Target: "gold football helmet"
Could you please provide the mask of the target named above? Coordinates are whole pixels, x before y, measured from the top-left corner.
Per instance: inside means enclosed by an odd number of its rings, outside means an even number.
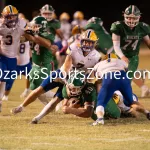
[[[77,25],[73,27],[72,31],[72,35],[80,34],[85,30],[83,28],[78,25]]]
[[[64,12],[60,15],[60,18],[59,16],[60,21],[67,20],[65,21],[69,21],[70,17],[70,15],[68,13]]]
[[[95,47],[98,40],[97,36],[93,30],[89,29],[85,31],[81,34],[81,48],[83,51],[87,51],[88,52],[94,49],[94,47]]]
[[[18,20],[18,10],[16,9],[17,8],[11,5],[6,6],[3,10],[2,13],[1,13],[4,19],[4,23],[10,28],[15,26],[17,24]]]
[[[76,11],[73,16],[74,19],[77,20],[83,20],[84,19],[84,15],[82,11]]]

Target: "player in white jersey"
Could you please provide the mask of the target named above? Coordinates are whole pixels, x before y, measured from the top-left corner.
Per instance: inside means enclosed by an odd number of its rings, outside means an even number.
[[[40,95],[54,88],[59,87],[53,99],[46,105],[41,113],[33,121],[37,122],[39,120],[54,109],[59,102],[63,99],[62,94],[62,89],[65,82],[66,84],[66,75],[69,75],[69,73],[73,68],[82,69],[86,71],[87,71],[87,68],[92,68],[99,60],[101,56],[94,48],[97,41],[97,37],[95,33],[91,30],[86,30],[88,31],[83,32],[81,36],[81,45],[73,45],[75,44],[70,45],[70,49],[65,61],[64,65],[58,70],[52,73],[48,78],[44,80],[40,86],[29,94],[25,100],[21,105],[14,109],[13,108],[13,113],[15,114],[20,112],[24,109],[23,108],[27,106],[31,103]]]
[[[6,82],[6,78],[7,80],[11,79],[12,71],[15,71],[16,69],[17,62],[16,58],[20,41],[20,37],[24,34],[24,29],[26,26],[26,22],[20,19],[18,19],[18,11],[14,6],[10,5],[9,5],[5,7],[2,12],[2,20],[3,20],[0,25],[1,46],[0,57],[0,69],[2,70],[2,74],[0,78],[1,83],[0,86],[0,112],[1,110],[1,105],[2,101],[1,100],[4,94]],[[7,75],[6,71],[9,71],[9,74]]]
[[[98,119],[92,124],[93,126],[101,124],[104,124],[104,109],[116,90],[119,90],[122,94],[125,99],[128,103],[130,107],[130,111],[132,112],[136,112],[137,111],[142,113],[146,115],[147,119],[149,119],[150,121],[150,112],[143,107],[139,102],[135,101],[133,101],[132,93],[132,89],[130,81],[128,77],[128,72],[126,72],[126,70],[128,66],[126,62],[116,58],[111,58],[111,54],[108,54],[108,58],[107,59],[102,61],[95,65],[94,70],[94,71],[91,76],[91,77],[102,78],[103,80],[101,90],[100,90],[98,95],[96,111],[97,117]]]
[[[87,20],[84,19],[84,15],[82,11],[76,11],[73,15],[73,21],[71,22],[72,28],[77,25],[81,26],[79,27],[83,27],[87,24]]]
[[[30,46],[29,41],[24,42],[20,43],[20,44],[17,57],[17,68],[16,66],[17,75],[20,76],[19,78],[21,78],[21,75],[27,76],[26,75],[30,72],[31,68],[30,55]],[[14,81],[14,79],[11,79],[7,81],[6,82],[5,94],[2,99],[3,100],[8,100],[8,96],[13,85]],[[29,85],[29,81],[30,80],[26,79],[26,88],[22,94],[19,96],[22,98],[26,97],[29,93],[30,92]]]

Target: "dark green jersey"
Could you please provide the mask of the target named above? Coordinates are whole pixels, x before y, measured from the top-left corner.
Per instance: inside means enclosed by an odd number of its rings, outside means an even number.
[[[122,51],[125,56],[129,58],[131,57],[139,54],[140,45],[143,39],[143,37],[150,34],[150,30],[149,26],[146,23],[142,22],[138,22],[140,23],[131,30],[130,27],[127,26],[124,22],[125,21],[119,21],[112,23],[110,31],[115,34],[120,36],[121,37],[120,40],[120,46]]]
[[[39,46],[38,44],[31,42],[30,45],[31,43],[32,57],[32,61],[36,64],[42,66],[40,65],[44,66],[44,64],[47,64],[51,62],[52,60],[53,62],[53,60],[52,56],[53,58],[51,51],[46,48],[42,46]],[[43,32],[45,33],[41,33],[40,36],[46,39],[51,40],[49,41],[53,43],[54,41],[54,35],[47,32]]]
[[[85,30],[89,29],[93,29],[96,34],[98,38],[97,49],[98,50],[105,54],[108,52],[106,51],[113,47],[112,39],[110,34],[107,32],[103,26],[103,25],[91,22],[87,24],[84,28]]]
[[[50,21],[48,21],[48,27],[50,32],[55,36],[56,34],[56,30],[59,29],[60,29],[61,25],[59,20],[55,19],[54,19]]]
[[[95,102],[97,97],[96,92],[96,90],[93,84],[86,83],[85,87],[82,89],[82,93],[78,96],[75,98],[79,98],[77,99],[81,101],[80,102],[81,106],[83,106],[85,102]],[[64,86],[62,92],[64,98],[66,99],[70,99],[72,97],[68,97],[66,89],[66,86]]]

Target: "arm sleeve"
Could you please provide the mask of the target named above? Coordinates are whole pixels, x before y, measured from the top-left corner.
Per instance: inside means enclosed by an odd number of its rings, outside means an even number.
[[[116,53],[120,58],[124,56],[124,54],[123,54],[121,49],[120,46],[120,36],[117,35],[113,33],[112,36],[113,43],[114,49],[114,50]]]

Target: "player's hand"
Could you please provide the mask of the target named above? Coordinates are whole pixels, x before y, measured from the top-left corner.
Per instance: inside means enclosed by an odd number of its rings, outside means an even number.
[[[70,113],[68,111],[68,108],[69,110],[68,106],[63,106],[62,111],[66,114]]]
[[[53,55],[55,55],[58,50],[58,46],[56,45],[51,45],[50,50],[51,50]]]
[[[121,60],[126,61],[124,62],[129,63],[129,59],[125,56],[121,57]]]
[[[26,29],[28,30],[25,30],[25,34],[26,33],[30,35],[34,36],[34,32],[30,29]]]
[[[78,108],[79,106],[79,100],[75,98],[73,98],[69,100],[70,102],[69,103],[69,107],[72,108]]]

